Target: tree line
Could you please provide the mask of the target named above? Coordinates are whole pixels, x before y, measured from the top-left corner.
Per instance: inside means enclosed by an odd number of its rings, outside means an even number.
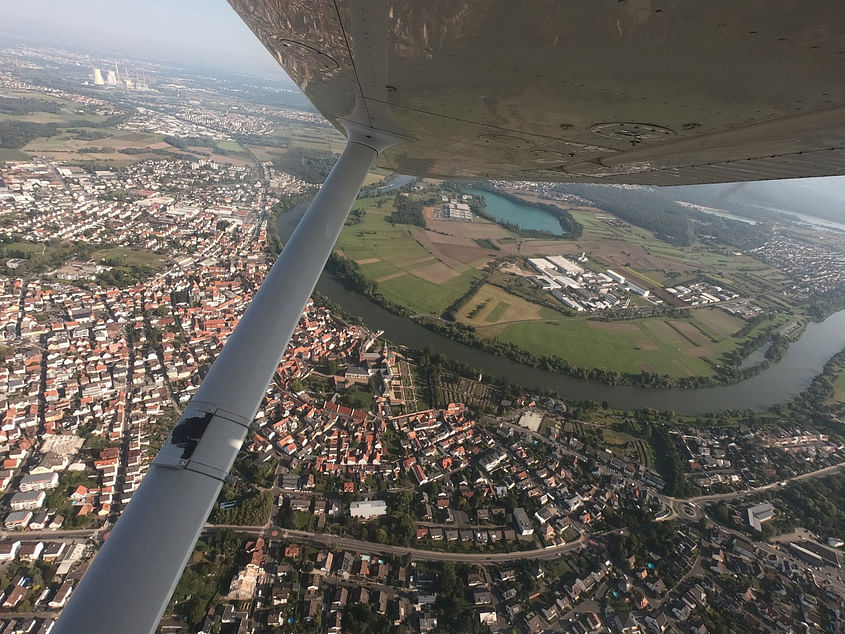
[[[320,184],[325,180],[336,162],[336,156],[332,152],[321,150],[314,150],[297,147],[292,147],[284,154],[276,155],[273,161],[273,167],[277,170],[291,174],[309,183]]]
[[[555,217],[564,233],[563,236],[544,231],[523,229],[514,224],[501,221],[487,214],[485,210],[485,205],[480,206],[478,210],[473,209],[474,212],[504,227],[522,237],[553,237],[559,239],[576,239],[582,237],[583,226],[575,220],[568,210],[564,209],[553,203],[529,202],[513,194],[495,188],[487,181],[473,184],[475,188],[493,193],[515,204],[533,207],[540,209]]]
[[[19,98],[0,96],[0,113],[15,115],[27,115],[35,112],[56,113],[60,112],[61,106],[58,102],[49,101],[33,98]]]
[[[24,121],[12,120],[0,120],[0,148],[11,149],[19,149],[26,145],[31,141],[40,137],[50,137],[57,134],[58,129],[56,123],[36,123]]]
[[[394,212],[386,217],[391,224],[406,224],[425,227],[426,223],[423,214],[424,201],[422,201],[400,193],[396,195],[394,203]]]
[[[654,188],[623,188],[605,185],[561,184],[554,187],[556,191],[562,194],[573,194],[592,202],[599,208],[633,225],[652,231],[658,239],[680,246],[690,246],[697,236],[703,239],[712,239],[720,243],[742,248],[757,247],[771,236],[771,227],[765,223],[751,224],[697,211],[676,202],[672,195]]]
[[[216,143],[212,138],[204,136],[199,136],[179,137],[168,135],[163,138],[163,141],[174,147],[183,150],[188,150],[191,146],[198,147],[216,148]]]

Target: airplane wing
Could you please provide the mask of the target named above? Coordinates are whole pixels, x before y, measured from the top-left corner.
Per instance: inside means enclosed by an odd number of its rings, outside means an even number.
[[[673,185],[845,174],[845,3],[830,1],[709,0],[705,3],[680,0],[552,0],[525,2],[502,0],[365,1],[331,0],[228,0],[323,115],[337,127],[349,120],[412,139],[381,154],[377,164],[400,173],[437,177]]]
[[[845,174],[845,4],[831,1],[710,0],[705,3],[680,0],[405,1],[397,0],[228,0],[320,111],[349,137],[347,147],[112,532],[75,591],[56,626],[55,634],[141,634],[155,629],[251,423],[297,321],[372,161],[400,173],[428,176],[670,185]]]

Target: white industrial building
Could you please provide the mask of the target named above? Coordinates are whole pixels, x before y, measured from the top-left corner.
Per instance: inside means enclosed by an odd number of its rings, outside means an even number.
[[[364,501],[353,501],[350,505],[350,514],[353,518],[368,519],[381,516],[386,515],[387,511],[386,501],[380,500],[366,500]]]
[[[546,259],[567,275],[571,276],[583,274],[585,270],[584,268],[572,261],[562,256],[550,256]]]
[[[632,292],[645,298],[650,295],[650,290],[643,288],[629,282],[627,288]]]
[[[557,290],[552,290],[552,295],[568,307],[578,312],[583,312],[585,309],[581,304],[570,298]]]
[[[451,199],[442,206],[443,219],[456,220],[466,222],[471,222],[473,219],[473,215],[469,204],[464,202],[460,202],[456,199]]]
[[[608,269],[606,273],[610,278],[620,284],[624,284],[626,282],[626,278],[612,270]]]

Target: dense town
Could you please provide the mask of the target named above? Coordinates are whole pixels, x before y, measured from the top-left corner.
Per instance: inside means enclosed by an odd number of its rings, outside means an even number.
[[[794,225],[775,221],[771,234],[761,243],[748,249],[748,253],[782,271],[789,280],[789,284],[780,291],[792,300],[803,301],[818,295],[837,290],[845,283],[845,254],[833,233],[831,240],[808,240],[806,234],[795,230]],[[592,202],[580,195],[563,190],[559,184],[526,182],[491,181],[491,185],[500,190],[535,196],[543,200],[554,201],[576,206],[590,206]],[[711,283],[703,282],[694,287],[667,287],[665,291],[687,305],[701,305],[743,301],[737,294]],[[683,209],[706,209],[709,214],[727,213],[722,210],[702,207],[678,201],[674,201]],[[615,186],[616,190],[639,192],[645,189],[635,186]],[[620,222],[612,217],[608,217],[608,222]],[[812,220],[805,217],[802,221]]]
[[[785,551],[758,540],[764,522],[776,514],[741,501],[746,492],[839,464],[844,458],[841,442],[817,430],[781,428],[724,433],[668,426],[670,439],[683,454],[687,483],[703,494],[716,490],[747,517],[751,533],[703,522],[694,501],[668,496],[664,479],[635,452],[610,452],[588,434],[562,401],[526,395],[500,402],[500,416],[479,415],[462,402],[409,412],[401,383],[414,382],[413,360],[363,327],[346,323],[325,307],[309,304],[267,395],[248,451],[256,465],[270,465],[271,512],[243,527],[256,537],[241,545],[249,561],[235,572],[212,614],[202,614],[203,629],[290,626],[329,632],[345,631],[342,619],[369,618],[415,631],[432,631],[457,616],[444,612],[444,578],[454,576],[464,627],[519,627],[529,631],[688,631],[706,609],[745,606],[756,591],[750,581],[744,598],[726,600],[719,574],[773,580],[807,597],[805,605],[772,597],[771,610],[755,615],[760,627],[812,619],[844,587],[836,580],[821,595],[806,588],[806,558],[820,557],[819,567],[839,577],[837,552],[803,536]],[[2,605],[18,625],[35,620],[44,631],[66,601],[104,533],[131,499],[164,435],[233,328],[268,267],[266,225],[274,199],[248,169],[212,163],[140,162],[117,173],[37,161],[9,165],[0,172],[3,209],[5,238],[44,243],[44,271],[35,275],[31,258],[9,258],[2,288],[3,406],[5,537],[0,547],[8,582]],[[628,532],[641,519],[676,528],[661,534],[682,557],[634,549]],[[246,524],[245,505],[237,499],[220,501],[220,524]],[[149,269],[124,263],[140,251],[163,254]],[[75,250],[49,258],[61,240],[73,241]],[[353,408],[343,395],[363,392],[370,397]],[[172,616],[163,632],[184,627]]]
[[[424,354],[397,346],[315,297],[309,302],[262,403],[255,425],[234,468],[238,481],[225,486],[159,630],[163,632],[519,632],[630,633],[762,631],[815,632],[843,630],[845,599],[838,524],[804,525],[799,498],[812,499],[814,482],[836,491],[845,457],[841,422],[822,417],[799,421],[793,416],[684,419],[669,412],[627,412],[491,384],[477,375],[446,374],[455,387],[445,401],[432,388]],[[48,633],[107,534],[137,490],[157,451],[242,315],[272,262],[270,231],[279,197],[309,190],[309,184],[276,168],[205,159],[150,158],[112,169],[94,169],[53,158],[0,162],[0,240],[7,256],[0,267],[0,488],[0,633]],[[260,135],[274,123],[257,105],[237,109],[135,110],[123,130],[226,139],[220,129]],[[584,304],[649,294],[613,271],[592,275],[573,260],[554,256],[531,263],[550,289],[591,290]],[[721,287],[671,288],[683,303],[736,301]],[[814,252],[807,260],[841,275],[844,267]],[[311,125],[318,115],[291,109],[289,118]],[[786,247],[774,242],[761,257],[774,257]],[[26,87],[9,74],[0,87]],[[84,102],[111,113],[108,100]]]

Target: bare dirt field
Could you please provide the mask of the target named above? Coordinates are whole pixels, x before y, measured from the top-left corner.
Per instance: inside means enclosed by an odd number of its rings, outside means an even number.
[[[533,277],[534,273],[530,271],[511,263],[507,263],[502,265],[499,270],[505,273],[516,275],[522,277]]]
[[[502,227],[494,223],[483,220],[472,222],[460,222],[445,220],[427,220],[427,225],[431,230],[459,237],[474,239],[475,238],[483,238],[494,239],[512,237],[512,234]]]
[[[459,276],[460,273],[440,262],[437,262],[409,271],[414,275],[432,283],[439,284]]]
[[[450,266],[457,267],[465,265],[471,265],[476,266],[480,261],[482,267],[488,261],[496,256],[496,252],[491,249],[482,248],[473,239],[451,235],[444,235],[431,231],[419,231],[415,235],[421,245],[432,253],[438,259]]]
[[[482,327],[486,329],[484,336],[492,336],[491,327],[498,323],[503,323],[516,321],[541,319],[541,312],[543,308],[511,294],[496,285],[484,284],[478,290],[474,296],[461,309],[458,315],[459,321],[478,327]],[[473,313],[472,317],[468,316]]]

